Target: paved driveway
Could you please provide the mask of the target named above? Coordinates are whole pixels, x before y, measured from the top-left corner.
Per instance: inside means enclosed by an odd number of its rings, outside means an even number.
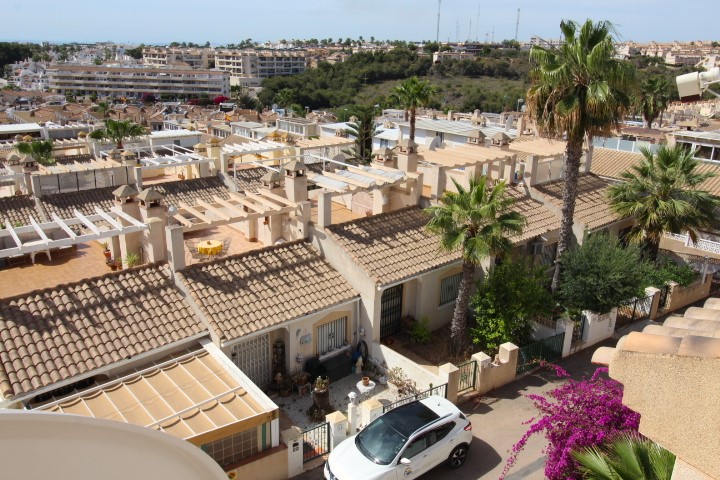
[[[535,393],[542,393],[552,389],[564,381],[556,377],[553,371],[544,369],[493,391],[479,399],[464,404],[460,407],[473,423],[474,439],[465,465],[454,471],[445,466],[440,466],[420,478],[424,480],[454,479],[459,480],[498,479],[508,458],[510,449],[522,436],[528,427],[522,423],[533,417],[537,412],[525,395]],[[542,480],[545,460],[542,451],[546,444],[544,437],[535,437],[530,440],[506,480]],[[596,367],[590,363],[590,358],[598,345],[582,351],[558,363],[569,372],[574,379],[591,376]],[[306,480],[322,479],[322,469],[317,469],[295,478]],[[611,340],[606,344],[614,346],[617,341]]]

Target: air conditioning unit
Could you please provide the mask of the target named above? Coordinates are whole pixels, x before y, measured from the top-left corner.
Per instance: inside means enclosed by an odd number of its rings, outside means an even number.
[[[529,253],[532,255],[541,255],[543,251],[544,246],[543,242],[539,241],[536,241],[529,244]]]

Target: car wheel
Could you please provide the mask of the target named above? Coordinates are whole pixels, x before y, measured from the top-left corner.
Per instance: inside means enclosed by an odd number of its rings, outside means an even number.
[[[460,445],[453,450],[448,459],[448,463],[449,467],[454,469],[459,467],[464,464],[467,457],[467,453],[468,449],[466,445]]]

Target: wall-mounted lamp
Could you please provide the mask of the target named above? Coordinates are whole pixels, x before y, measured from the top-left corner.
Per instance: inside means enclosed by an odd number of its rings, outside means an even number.
[[[364,328],[360,327],[362,328],[359,328],[359,335],[361,336],[365,336],[366,333]]]
[[[304,356],[301,354],[297,354],[295,358],[297,363],[302,363],[304,359]]]

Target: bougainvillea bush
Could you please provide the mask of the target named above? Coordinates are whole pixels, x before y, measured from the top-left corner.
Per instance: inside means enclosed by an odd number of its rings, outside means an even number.
[[[528,421],[530,428],[513,448],[500,480],[505,477],[532,435],[543,433],[549,442],[545,452],[547,456],[545,474],[548,480],[573,480],[582,478],[571,452],[588,447],[600,445],[620,432],[638,430],[640,415],[622,404],[623,387],[620,383],[608,378],[606,368],[598,368],[590,379],[579,381],[569,380],[561,386],[549,391],[546,396],[536,395],[527,395],[539,412],[539,416]],[[553,366],[559,376],[568,377],[567,373],[559,367]]]

